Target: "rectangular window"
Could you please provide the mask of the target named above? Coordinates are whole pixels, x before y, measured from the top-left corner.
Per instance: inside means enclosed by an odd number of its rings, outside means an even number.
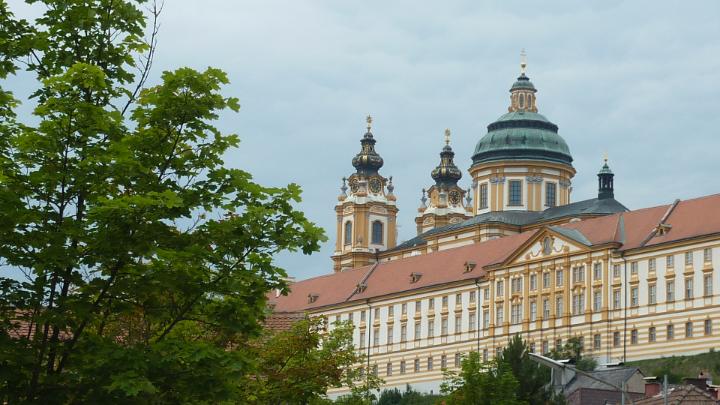
[[[555,344],[555,350],[558,351],[562,350],[562,339],[556,339]]]
[[[685,337],[688,338],[692,337],[693,335],[693,323],[691,322],[686,322],[685,327]]]
[[[712,296],[713,292],[712,277],[712,275],[708,274],[703,277],[703,287],[704,295],[710,297],[708,296]]]
[[[459,352],[455,354],[454,359],[454,366],[455,368],[459,368],[461,365],[461,358],[462,360],[461,352],[460,354]]]
[[[427,360],[427,370],[432,372],[434,365],[433,357],[428,357]]]
[[[414,336],[415,340],[419,340],[421,337],[421,324],[418,320],[416,323],[415,321]]]
[[[543,319],[549,319],[550,315],[550,308],[549,299],[545,298],[543,300]]]
[[[596,263],[594,263],[593,270],[593,279],[597,281],[602,279],[602,263],[598,262]]]
[[[685,299],[689,299],[693,298],[693,279],[691,278],[686,278],[685,281]]]
[[[366,313],[364,310],[360,312],[360,320],[361,322],[365,322],[366,320]]]
[[[434,320],[429,320],[428,323],[428,338],[430,338],[434,337],[434,331],[435,327]]]
[[[530,321],[535,321],[537,316],[537,305],[536,301],[531,301],[530,304]]]
[[[395,329],[391,326],[388,326],[387,329],[387,343],[390,344],[394,343],[394,333],[393,329]]]
[[[443,308],[447,308],[448,306],[448,296],[443,296],[442,299],[442,306]]]
[[[434,304],[435,300],[434,298],[430,298],[428,301],[428,308],[429,310],[433,310],[434,308]]]
[[[462,294],[456,294],[455,299],[455,305],[457,306],[461,306],[462,304]]]
[[[668,255],[670,256],[666,256],[666,266],[669,270],[670,269],[674,267],[674,256],[672,255]]]
[[[655,272],[656,270],[656,259],[654,258],[652,258],[648,260],[648,266],[649,272]]]
[[[656,340],[656,328],[654,327],[650,327],[648,330],[648,338],[649,342],[655,342]]]
[[[669,302],[673,302],[675,299],[675,284],[673,280],[668,280],[666,286],[666,301]]]
[[[550,287],[550,273],[548,272],[544,272],[543,275],[543,288],[547,289],[548,288]]]
[[[373,334],[373,344],[374,346],[378,346],[380,343],[380,332],[379,328],[374,328],[372,332]]]
[[[556,206],[556,185],[555,183],[547,182],[546,185],[546,200],[545,205],[549,207],[553,207]]]
[[[693,252],[686,252],[685,255],[685,265],[688,266],[692,266],[693,264]]]
[[[406,362],[405,360],[401,360],[400,365],[400,372],[401,374],[405,374],[406,372]]]
[[[548,353],[549,353],[549,343],[547,340],[543,340],[545,341],[542,341],[542,346],[541,344],[542,354],[544,355]]]
[[[613,264],[613,278],[620,278],[621,272],[621,267],[619,264],[615,264],[614,266]]]
[[[631,290],[631,300],[630,305],[631,307],[635,307],[639,305],[639,288],[637,287],[632,287]]]
[[[484,184],[480,184],[479,191],[479,209],[484,209],[488,208],[488,184],[486,183],[482,183]]]
[[[655,284],[652,284],[648,285],[648,303],[651,305],[656,304],[657,299],[656,286]]]
[[[703,255],[704,263],[711,263],[712,261],[712,249],[710,248],[705,248],[703,252]]]
[[[572,269],[573,283],[580,283],[584,282],[584,266],[577,266]]]
[[[462,320],[460,316],[459,316],[460,314],[454,318],[455,320],[455,327],[454,332],[456,333],[460,333],[461,331],[461,322]]]
[[[487,362],[489,358],[488,350],[487,349],[483,349],[483,353],[482,356],[483,362]]]
[[[584,293],[576,293],[578,294],[573,294],[572,299],[572,311],[573,315],[581,315],[584,311]]]
[[[667,340],[673,340],[674,338],[674,327],[671,323],[670,325],[667,325],[667,332],[666,334]]]
[[[600,350],[601,348],[601,335],[599,334],[595,334],[593,338],[593,349],[596,350]]]
[[[556,300],[556,317],[562,317],[563,311],[563,302],[562,297],[557,297]]]
[[[420,370],[420,359],[415,359],[414,362],[414,370],[415,372],[419,372]]]
[[[421,311],[421,301],[416,301],[415,304],[415,310],[416,314],[419,314]]]
[[[564,271],[561,269],[556,271],[556,287],[559,287],[563,285],[564,281]]]
[[[496,297],[503,297],[504,295],[504,283],[501,279],[501,281],[497,281],[496,286]]]
[[[448,319],[447,317],[443,317],[441,320],[441,334],[442,336],[446,336],[448,333]]]
[[[509,180],[509,197],[508,206],[522,206],[522,181],[518,180]]]
[[[596,313],[597,312],[601,311],[602,303],[602,293],[600,289],[594,291],[593,296],[593,309]]]
[[[407,326],[406,324],[402,324],[401,327],[401,342],[406,342],[407,338]]]
[[[378,376],[378,365],[376,364],[375,363],[372,367],[372,373],[374,376]]]
[[[447,369],[447,356],[445,355],[441,355],[441,369]]]
[[[706,319],[704,322],[704,331],[705,335],[711,335],[712,333],[712,320],[710,319]]]
[[[379,320],[380,318],[380,308],[375,308],[374,313],[374,318],[375,320]]]
[[[537,276],[536,274],[532,274],[531,276],[530,274],[530,285],[529,287],[531,291],[535,291],[537,288]]]
[[[468,328],[470,332],[476,330],[477,324],[477,316],[476,312],[472,311],[474,312],[469,312],[468,324]]]
[[[489,301],[490,297],[490,290],[489,288],[485,288],[484,291],[484,301]]]
[[[637,275],[638,273],[638,262],[636,261],[632,262],[631,263],[631,275]]]
[[[366,337],[365,332],[360,332],[359,341],[359,347],[364,349],[366,341]]]
[[[613,292],[613,308],[616,309],[620,309],[621,307],[621,293],[619,289],[615,289]]]
[[[403,303],[401,307],[402,313],[402,315],[406,315],[407,313],[407,303]]]
[[[386,375],[388,376],[392,376],[393,370],[393,366],[390,362],[386,364]]]
[[[354,325],[353,318],[354,313],[353,315],[353,313],[349,313],[348,317],[348,321],[352,324]]]
[[[475,303],[476,301],[476,293],[475,291],[471,291],[469,294],[469,302],[471,303]]]
[[[613,346],[615,347],[619,347],[621,344],[620,336],[620,332],[617,332],[617,331],[613,333]]]
[[[496,325],[500,326],[503,322],[503,309],[502,307],[498,307],[497,309],[496,307]]]
[[[634,328],[631,332],[631,344],[633,344],[634,345],[638,343],[638,331],[635,329]]]
[[[489,312],[488,310],[484,310],[483,313],[483,329],[488,329],[490,323]]]
[[[511,307],[511,323],[513,324],[517,324],[521,322],[522,313],[521,308],[521,304],[513,304]]]
[[[393,319],[394,317],[394,306],[389,306],[388,309],[388,317],[389,319]]]

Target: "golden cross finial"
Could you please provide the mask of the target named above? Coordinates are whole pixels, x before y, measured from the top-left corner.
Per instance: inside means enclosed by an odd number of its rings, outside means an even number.
[[[521,62],[520,60],[521,74],[526,74],[527,62],[526,54],[524,48],[521,51],[520,56]]]
[[[367,124],[367,128],[368,132],[370,132],[372,125],[372,119],[371,115],[367,115],[366,120]]]
[[[604,152],[603,155],[604,162],[607,164],[608,160],[608,153],[606,152]]]
[[[450,139],[451,131],[449,129],[445,129],[445,141],[446,145],[449,145],[450,141]]]

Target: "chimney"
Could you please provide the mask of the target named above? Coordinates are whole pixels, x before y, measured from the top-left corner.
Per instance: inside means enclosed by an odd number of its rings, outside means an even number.
[[[653,382],[646,382],[645,385],[645,398],[648,398],[653,397],[659,394],[662,390],[662,384],[656,381],[651,381]]]

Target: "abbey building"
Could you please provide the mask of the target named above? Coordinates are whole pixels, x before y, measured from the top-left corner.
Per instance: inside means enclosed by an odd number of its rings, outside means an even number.
[[[416,217],[417,236],[399,244],[395,237],[398,202],[393,194],[393,181],[379,173],[384,163],[375,147],[370,118],[359,152],[352,161],[355,171],[344,180],[336,207],[337,222],[333,269],[326,275],[294,283],[288,296],[270,297],[275,312],[298,312],[327,316],[330,321],[350,321],[355,325],[354,344],[369,357],[370,371],[382,376],[388,387],[411,384],[419,389],[438,389],[443,369],[458,367],[462,356],[473,349],[489,360],[516,334],[521,334],[535,352],[546,353],[572,337],[580,338],[587,353],[602,363],[702,352],[720,346],[720,273],[715,268],[720,262],[720,194],[630,211],[614,196],[614,175],[606,160],[598,171],[598,194],[592,198],[573,202],[572,183],[575,172],[570,149],[554,124],[538,112],[537,91],[521,64],[521,76],[511,85],[509,111],[490,124],[476,146],[468,172],[470,188],[460,187],[463,171],[458,168],[447,130],[438,165],[431,172],[432,181],[423,191]]]

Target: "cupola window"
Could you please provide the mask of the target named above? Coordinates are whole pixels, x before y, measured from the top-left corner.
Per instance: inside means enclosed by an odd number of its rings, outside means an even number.
[[[523,94],[521,93],[519,97],[519,106],[522,110],[525,106],[525,94]]]
[[[557,184],[548,182],[547,184],[546,182],[546,198],[545,205],[548,207],[552,207],[556,206],[556,185]]]
[[[479,209],[484,209],[488,208],[488,183],[484,183],[480,185],[479,192]]]
[[[348,220],[345,224],[344,235],[344,243],[346,246],[352,244],[352,222]]]
[[[522,181],[518,180],[511,180],[509,183],[509,200],[508,205],[513,206],[522,206]]]
[[[371,243],[374,244],[383,244],[383,225],[381,221],[374,221],[372,224],[372,234]]]

